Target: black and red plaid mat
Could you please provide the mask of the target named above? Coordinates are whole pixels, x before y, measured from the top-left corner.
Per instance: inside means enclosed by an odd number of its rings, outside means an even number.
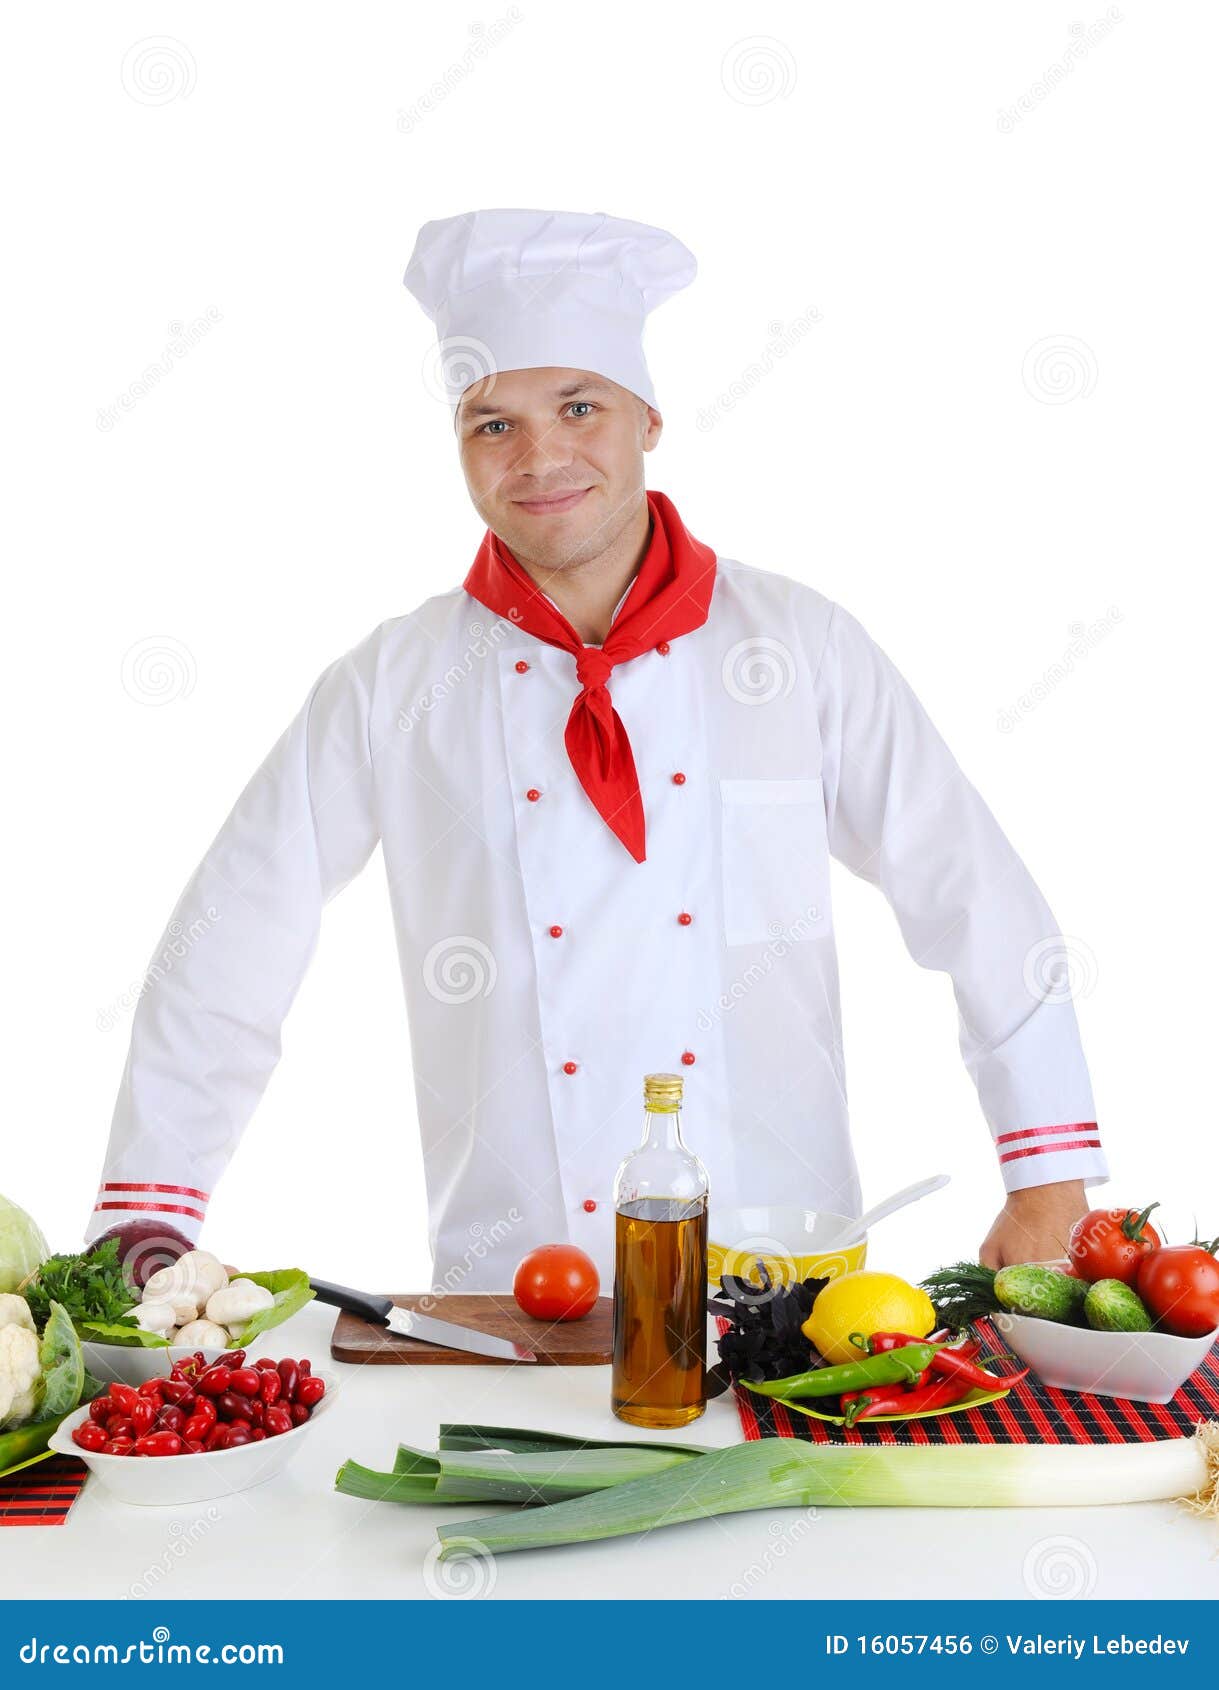
[[[1082,1444],[1151,1441],[1189,1435],[1198,1421],[1219,1417],[1219,1350],[1217,1346],[1168,1404],[1153,1404],[1058,1390],[1029,1375],[1000,1400],[935,1418],[859,1426],[849,1429],[810,1417],[740,1387],[735,1394],[744,1436],[749,1441],[773,1435],[817,1443],[885,1444],[1044,1443]],[[1010,1354],[988,1321],[981,1320],[974,1329],[982,1344],[981,1362]],[[729,1323],[720,1317],[716,1322],[722,1336]]]
[[[63,1524],[84,1483],[88,1470],[83,1462],[69,1456],[54,1455],[0,1478],[0,1526],[34,1526]]]

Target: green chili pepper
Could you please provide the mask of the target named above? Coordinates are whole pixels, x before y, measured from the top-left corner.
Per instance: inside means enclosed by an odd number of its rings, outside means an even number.
[[[844,1364],[817,1369],[783,1379],[749,1384],[751,1391],[771,1397],[818,1397],[865,1389],[872,1386],[915,1382],[941,1346],[925,1343],[912,1343],[901,1347]]]

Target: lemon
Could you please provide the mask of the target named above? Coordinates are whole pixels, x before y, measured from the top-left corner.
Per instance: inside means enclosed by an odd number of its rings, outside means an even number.
[[[831,1280],[816,1297],[811,1313],[801,1329],[828,1364],[836,1364],[861,1359],[866,1352],[850,1341],[852,1333],[867,1337],[877,1332],[898,1332],[921,1338],[926,1336],[935,1328],[935,1312],[927,1293],[895,1275],[862,1269]]]

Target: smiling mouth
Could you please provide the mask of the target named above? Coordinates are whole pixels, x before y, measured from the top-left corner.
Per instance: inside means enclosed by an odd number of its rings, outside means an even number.
[[[568,510],[580,502],[590,489],[583,488],[567,493],[562,493],[543,498],[520,500],[514,501],[519,508],[534,514],[550,514]]]

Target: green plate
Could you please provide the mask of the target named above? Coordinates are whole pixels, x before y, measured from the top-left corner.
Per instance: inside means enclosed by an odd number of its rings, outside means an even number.
[[[955,1403],[907,1414],[896,1414],[869,1416],[867,1420],[856,1424],[868,1425],[915,1419],[933,1418],[958,1412],[998,1400],[1010,1394],[1011,1386],[989,1392],[977,1389]],[[781,1403],[785,1408],[828,1423],[842,1426],[846,1424],[845,1416],[825,1413],[808,1406],[809,1399],[773,1396],[762,1392],[754,1392],[766,1401]],[[742,1381],[750,1390],[754,1389],[748,1382]]]

